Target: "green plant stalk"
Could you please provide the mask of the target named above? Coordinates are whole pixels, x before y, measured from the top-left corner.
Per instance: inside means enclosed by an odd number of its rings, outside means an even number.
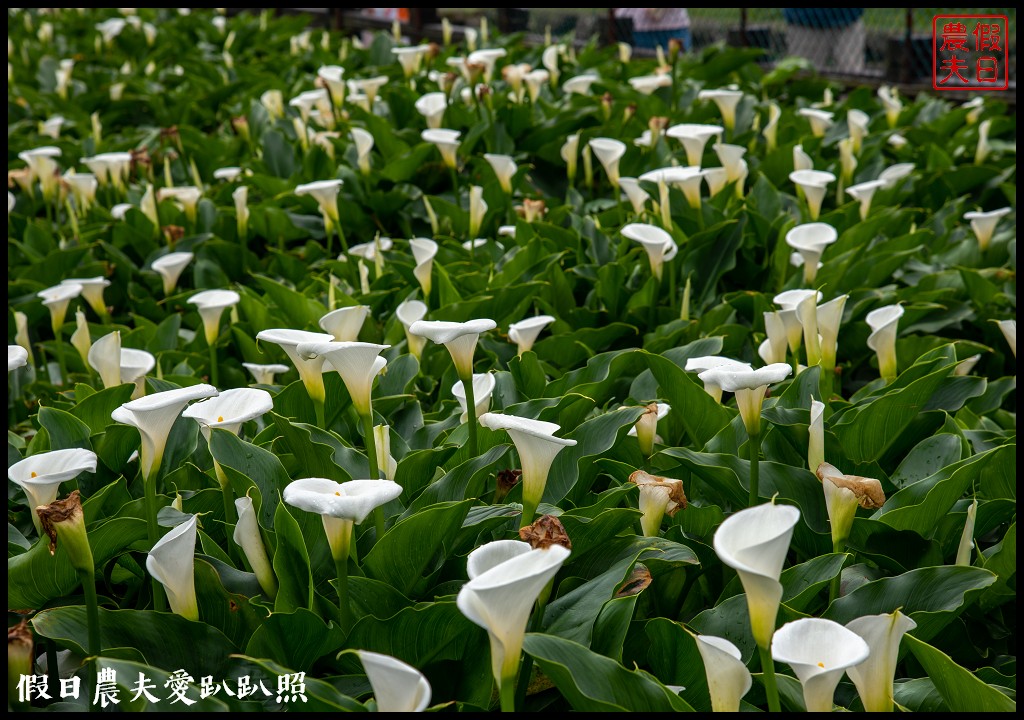
[[[841,571],[830,581],[829,588],[829,604],[835,601],[839,596],[841,588]],[[845,549],[845,540],[838,539],[833,542],[833,553],[842,553]]]
[[[314,398],[311,398],[314,408],[316,414],[317,424],[321,429],[326,430],[328,429],[325,422],[325,401]]]
[[[100,623],[98,609],[98,598],[95,585],[95,577],[94,570],[78,570],[79,579],[82,584],[86,601],[88,640],[88,654],[92,659],[87,666],[87,687],[92,688],[96,687],[96,678],[97,674],[96,659],[101,653],[101,646]],[[90,710],[96,708],[95,704],[90,704]]]
[[[332,229],[335,223],[333,221],[325,212],[324,215],[325,232],[326,248],[326,256],[328,260],[333,259],[333,236]]]
[[[148,537],[151,547],[158,541],[156,482],[157,468],[149,476],[143,480],[144,486],[146,514]],[[160,611],[166,611],[166,600],[162,586],[156,578],[151,578],[154,609]]]
[[[829,403],[834,391],[835,365],[833,364],[831,368],[821,364],[820,390],[823,402]]]
[[[771,712],[779,712],[781,711],[773,661],[771,657],[770,649],[758,647],[762,668],[762,676],[766,693],[769,710]]]
[[[209,344],[208,348],[210,364],[210,372],[211,384],[215,386],[219,385],[219,374],[216,349],[215,344]]]
[[[364,441],[369,467],[369,479],[375,480],[379,479],[380,475],[377,460],[376,446],[373,429],[373,415],[371,410],[365,414],[361,415],[364,431]],[[382,507],[376,507],[373,511],[374,523],[376,534],[376,540],[380,540],[385,531],[385,520]]]
[[[552,579],[545,587],[538,598],[534,612],[529,622],[528,629],[532,632],[540,632],[542,628],[545,609],[553,589],[554,579]],[[532,670],[532,657],[527,654],[523,658],[516,687],[516,697],[519,707],[524,707]]]
[[[748,447],[750,460],[750,479],[748,507],[753,507],[758,503],[759,497],[759,462],[760,440],[760,433],[749,433]]]
[[[517,674],[514,674],[509,677],[505,677],[501,679],[499,690],[500,707],[502,712],[507,712],[511,713],[516,711],[515,706],[515,701],[517,685]]]
[[[674,310],[674,304],[676,300],[676,280],[677,270],[673,259],[667,263],[668,267],[669,285],[668,302],[670,311]]]
[[[471,455],[475,458],[478,454],[477,425],[474,388],[473,387],[472,372],[470,372],[468,378],[464,377],[460,378],[462,382],[466,400],[467,426],[469,437],[468,442]]]
[[[537,504],[523,499],[523,508],[519,527],[520,529],[529,525],[532,523],[536,514]]]
[[[661,292],[662,282],[661,278],[656,275],[654,275],[655,285],[654,295],[648,309],[648,322],[651,327],[657,327],[657,306],[658,298]]]
[[[351,629],[354,624],[354,618],[351,609],[348,588],[348,556],[347,555],[335,559],[335,565],[338,583],[339,607],[341,618],[342,629],[347,633]]]
[[[55,328],[54,330],[58,362],[60,370],[61,387],[66,387],[68,384],[68,379],[67,368],[63,344],[63,334],[61,328]]]

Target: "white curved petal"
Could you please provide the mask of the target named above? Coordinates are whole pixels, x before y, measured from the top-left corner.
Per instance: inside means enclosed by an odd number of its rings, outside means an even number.
[[[93,343],[88,353],[88,363],[100,376],[104,388],[116,387],[122,383],[121,370],[121,343],[119,330],[109,333]]]
[[[238,520],[233,531],[233,540],[242,549],[262,588],[269,598],[275,598],[277,591],[277,582],[259,531],[258,523],[252,500],[248,495],[235,499],[235,504]]]
[[[296,368],[311,398],[315,401],[324,401],[323,371],[324,359],[320,357],[309,359],[301,358],[296,351],[297,346],[301,343],[329,342],[333,340],[333,336],[323,333],[314,333],[305,331],[286,329],[267,329],[257,334],[257,340],[277,344],[284,350]]]
[[[807,712],[831,712],[834,691],[844,672],[866,660],[870,652],[868,645],[859,635],[833,621],[815,618],[803,618],[784,625],[776,632],[772,641],[772,658],[791,666],[802,684]]]
[[[197,533],[197,516],[193,515],[189,520],[173,528],[154,545],[147,556],[146,565],[147,571],[164,586],[171,611],[193,621],[198,621],[198,609],[195,592],[194,575],[194,558]]]
[[[865,710],[869,712],[893,712],[893,685],[900,643],[904,634],[917,627],[917,623],[897,609],[894,613],[859,617],[846,624],[846,628],[861,637],[870,649],[870,656],[861,664],[848,668],[847,673],[857,688]]]
[[[425,676],[415,668],[390,656],[363,650],[356,651],[362,662],[371,685],[379,712],[423,712],[431,702],[431,687]]]
[[[402,491],[402,487],[390,480],[352,480],[341,483],[321,478],[306,478],[292,481],[284,490],[283,498],[286,503],[306,511],[334,518],[352,521],[357,524],[362,523],[373,510],[398,497]]]
[[[475,416],[479,417],[489,410],[491,397],[496,384],[493,373],[473,373],[473,387],[475,406]],[[468,418],[465,392],[463,383],[460,379],[452,387],[452,393],[459,404],[462,413],[461,422],[466,422]]]
[[[413,324],[426,316],[428,309],[424,303],[418,300],[406,300],[396,308],[395,315],[403,325],[410,353],[419,358],[426,342],[426,338],[411,333],[410,329]]]
[[[498,325],[491,319],[477,319],[464,322],[430,321],[417,321],[410,326],[409,332],[446,346],[452,357],[459,377],[470,377],[472,373],[473,357],[478,339],[481,333],[494,329]]]
[[[95,473],[97,465],[97,455],[90,450],[71,448],[34,454],[15,463],[8,468],[8,478],[23,489],[37,529],[41,526],[35,512],[36,507],[48,505],[56,500],[60,484],[85,472]]]
[[[897,371],[896,340],[899,320],[905,312],[901,305],[897,304],[878,308],[867,314],[866,321],[872,331],[867,340],[868,347],[876,352],[879,364],[880,375],[889,382],[896,377]]]
[[[618,188],[619,174],[619,163],[627,148],[624,142],[610,138],[594,138],[587,143],[604,168],[612,185]]]
[[[704,664],[712,705],[713,712],[739,712],[741,699],[752,687],[752,676],[742,661],[739,649],[727,639],[709,635],[698,635],[694,638]]]
[[[985,251],[989,246],[996,227],[1000,219],[1012,212],[1010,207],[1003,208],[989,212],[982,212],[972,211],[964,214],[964,219],[970,221],[970,225],[976,236],[981,250]]]
[[[251,388],[236,388],[222,391],[218,396],[190,405],[181,415],[194,419],[205,428],[222,428],[237,433],[243,423],[259,417],[273,409],[273,400],[271,395],[264,390]]]
[[[1016,320],[1002,320],[997,323],[1000,330],[1003,334],[1015,357],[1016,355]]]
[[[16,369],[27,365],[28,359],[28,351],[19,345],[8,345],[8,371],[9,373]]]
[[[796,226],[787,233],[785,239],[787,244],[799,253],[803,259],[804,273],[804,280],[807,285],[814,282],[816,272],[825,249],[838,239],[838,233],[836,229],[827,223],[815,222]]]
[[[183,270],[194,259],[194,254],[190,252],[173,252],[162,256],[152,262],[151,269],[161,276],[163,283],[164,294],[168,295],[172,293]]]
[[[318,324],[324,331],[331,334],[336,342],[348,342],[357,340],[359,333],[370,310],[370,306],[362,305],[341,308],[328,313],[321,318]]]
[[[555,321],[554,317],[547,315],[540,315],[510,324],[508,333],[509,339],[516,343],[519,355],[530,350],[543,329]]]
[[[339,373],[348,390],[357,411],[361,416],[370,412],[371,394],[373,382],[382,367],[378,362],[380,353],[391,346],[359,342],[315,342],[299,344],[296,349],[298,356],[306,360],[320,358],[327,360]]]
[[[556,437],[553,434],[561,429],[558,424],[509,415],[494,413],[485,413],[478,418],[480,424],[492,430],[506,430],[512,439],[521,460],[524,502],[536,507],[543,495],[551,465],[557,455],[564,447],[576,445],[578,441]]]

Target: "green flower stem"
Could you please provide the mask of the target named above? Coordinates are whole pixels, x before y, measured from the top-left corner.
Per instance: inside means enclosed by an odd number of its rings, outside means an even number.
[[[648,308],[648,322],[651,327],[657,327],[657,305],[662,286],[662,280],[656,276],[654,276],[655,282],[655,287],[654,296]]]
[[[208,348],[210,364],[210,374],[211,384],[215,386],[219,385],[219,376],[217,359],[216,348],[214,344],[210,344]]]
[[[157,509],[156,480],[156,469],[148,478],[144,478],[145,502],[148,537],[151,548],[158,541]],[[166,598],[161,583],[155,578],[151,578],[154,610],[161,611],[166,611]]]
[[[95,658],[101,654],[101,646],[100,623],[98,609],[98,599],[95,584],[95,575],[93,569],[79,570],[78,575],[83,587],[86,602],[88,637],[88,655],[92,658],[87,665],[87,687],[94,688],[96,684],[97,667]],[[90,710],[97,706],[90,704]]]
[[[371,410],[361,416],[364,428],[364,440],[369,468],[369,479],[376,480],[380,478],[373,427],[373,415]],[[385,530],[385,520],[382,507],[376,507],[373,511],[374,523],[376,534],[375,541],[383,537]]]
[[[342,251],[342,252],[347,254],[348,251],[347,238],[342,227],[339,220],[339,222],[334,223],[334,227],[339,239]]]
[[[499,689],[500,707],[502,712],[515,712],[515,700],[517,685],[517,678],[515,673],[511,676],[502,678]]]
[[[766,648],[758,647],[762,668],[762,677],[767,697],[768,706],[770,712],[781,712],[773,661],[771,655],[770,650]]]
[[[61,386],[67,387],[69,382],[63,342],[63,334],[60,328],[54,328],[56,351],[60,370]]]
[[[759,497],[759,462],[760,440],[760,433],[753,433],[749,435],[748,446],[750,457],[750,477],[748,507],[753,507],[758,503]]]
[[[315,410],[318,428],[319,427],[324,430],[328,429],[325,422],[325,401],[321,399],[311,398]]]
[[[824,365],[821,366],[820,389],[823,403],[829,403],[834,391],[835,366],[833,365],[831,368]]]
[[[829,605],[839,597],[841,586],[841,571],[830,581],[829,590]],[[833,542],[833,553],[842,553],[845,549],[845,540],[839,539]]]
[[[540,632],[542,628],[545,609],[553,589],[554,579],[551,579],[538,598],[533,614],[529,622],[528,631],[533,632]],[[523,659],[517,684],[516,699],[519,707],[524,707],[532,670],[532,657],[526,653]]]
[[[533,521],[536,514],[537,504],[524,498],[523,503],[523,508],[519,527],[522,528],[532,524]]]
[[[459,204],[458,177],[457,172],[455,167],[449,165],[449,170],[452,187],[453,197],[453,202],[457,207]]]
[[[328,260],[333,259],[333,236],[332,229],[334,225],[333,221],[325,214],[324,217],[326,246],[326,255]]]
[[[668,270],[668,279],[669,285],[668,302],[670,311],[674,310],[674,304],[676,300],[676,291],[677,279],[676,281],[677,269],[674,260],[667,262]]]
[[[477,423],[475,401],[475,395],[473,385],[472,372],[470,372],[468,377],[459,377],[462,382],[466,401],[467,424],[469,437],[468,442],[471,455],[475,458],[478,454]]]
[[[339,601],[339,610],[341,614],[341,620],[342,628],[346,633],[351,630],[354,623],[354,617],[351,610],[348,589],[348,555],[334,560],[337,574]]]

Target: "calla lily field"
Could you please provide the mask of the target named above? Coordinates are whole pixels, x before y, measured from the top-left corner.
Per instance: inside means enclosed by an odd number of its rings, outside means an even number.
[[[1016,174],[1015,111],[992,92],[968,102],[887,87],[836,85],[789,59],[767,67],[759,49],[713,46],[692,54],[671,46],[650,57],[565,36],[534,42],[475,26],[437,43],[412,44],[396,30],[358,37],[308,28],[308,17],[164,8],[8,10],[8,710],[26,711],[819,711],[1014,711],[1016,680]]]

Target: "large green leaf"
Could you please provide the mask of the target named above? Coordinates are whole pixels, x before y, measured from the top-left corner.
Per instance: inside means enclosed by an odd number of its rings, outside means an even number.
[[[266,658],[298,671],[308,671],[316,660],[340,648],[344,640],[344,634],[336,624],[328,623],[309,610],[301,608],[291,612],[273,612],[252,635],[245,648],[246,654],[258,658]]]
[[[299,525],[283,502],[277,508],[274,518],[274,526],[277,536],[277,546],[273,558],[273,568],[279,582],[279,590],[274,603],[275,612],[293,612],[299,609],[309,609],[312,604],[314,587],[307,548]]]
[[[528,633],[524,640],[524,648],[565,697],[574,710],[584,712],[672,712],[692,710],[686,702],[642,671],[630,671],[615,661],[593,652],[584,646],[565,639],[542,634]]]
[[[942,698],[953,712],[1014,712],[1017,704],[1001,692],[984,683],[970,672],[957,664],[946,654],[913,636],[907,636],[904,641],[924,668]]]
[[[38,417],[39,423],[46,431],[49,438],[49,450],[56,450],[72,448],[80,448],[91,449],[90,439],[91,431],[87,424],[70,413],[51,407],[40,407]]]

